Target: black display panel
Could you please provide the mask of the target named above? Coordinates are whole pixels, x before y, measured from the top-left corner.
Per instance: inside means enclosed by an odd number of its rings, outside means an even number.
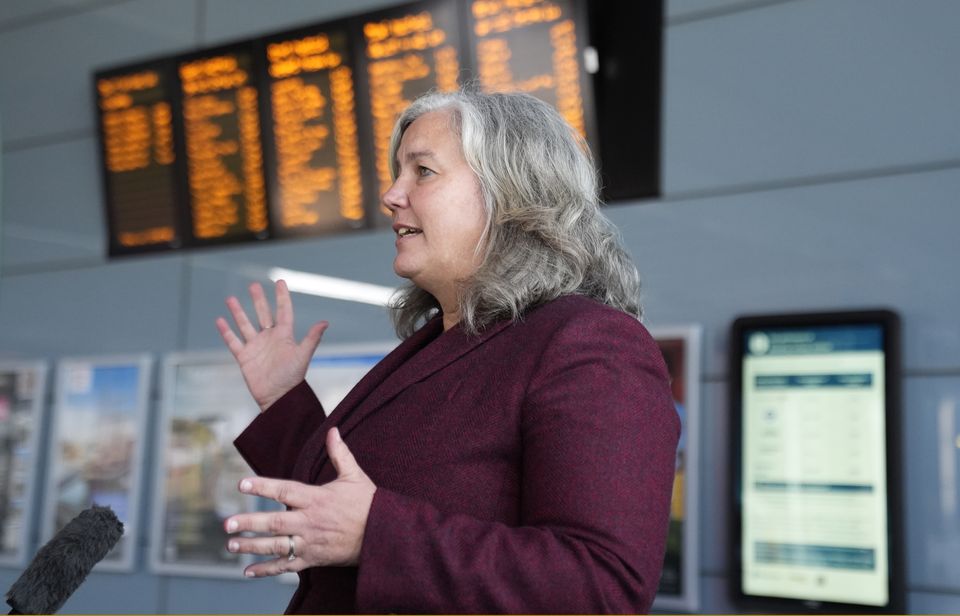
[[[904,607],[899,432],[900,384],[899,319],[890,311],[851,312],[753,316],[736,319],[731,332],[731,425],[733,437],[733,531],[732,535],[733,595],[746,610],[802,612],[902,612]]]
[[[432,90],[443,92],[456,91],[460,86],[462,62],[460,3],[446,0],[434,0],[389,9],[357,18],[361,32],[365,103],[372,132],[372,147],[367,151],[372,153],[375,173],[374,191],[379,197],[392,184],[389,157],[389,143],[396,117],[417,97]]]
[[[110,254],[177,247],[183,242],[178,207],[180,190],[174,131],[173,98],[176,86],[168,63],[156,63],[99,73],[95,80],[95,102],[97,110],[108,224],[110,231]]]
[[[269,225],[267,207],[266,182],[260,124],[258,61],[253,45],[239,45],[179,58],[175,63],[179,82],[179,100],[182,112],[180,126],[183,132],[183,163],[186,168],[191,245],[198,245],[267,237]]]
[[[347,24],[341,21],[265,39],[262,44],[266,65],[263,102],[265,120],[263,126],[271,199],[272,228],[277,235],[313,235],[319,232],[347,230],[364,226],[365,215],[356,90],[356,66]]]
[[[99,71],[94,76],[110,256],[282,237],[338,233],[387,225],[378,198],[390,185],[389,138],[397,115],[416,97],[431,90],[451,91],[470,81],[487,91],[521,90],[554,105],[576,131],[593,143],[608,200],[655,196],[659,188],[659,97],[661,1],[588,3],[584,0],[425,0],[332,22],[320,23],[220,47]],[[599,73],[589,76],[584,58],[599,58]],[[622,37],[623,27],[642,36]]]
[[[468,24],[475,75],[482,89],[487,92],[502,91],[516,91],[529,93],[552,105],[583,138],[588,138],[587,118],[592,118],[592,109],[587,107],[590,92],[581,60],[586,34],[583,17],[576,15],[577,4],[572,0],[539,0],[523,2],[492,2],[488,0],[470,0]]]

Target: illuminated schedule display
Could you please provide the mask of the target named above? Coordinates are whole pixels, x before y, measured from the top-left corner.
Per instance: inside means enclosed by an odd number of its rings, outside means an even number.
[[[178,61],[177,68],[181,91],[182,127],[184,132],[185,160],[192,237],[198,243],[245,236],[265,237],[268,226],[265,179],[260,131],[259,100],[253,69],[253,54],[245,49]]]
[[[170,76],[158,67],[145,67],[139,69],[103,74],[96,79],[95,86],[108,205],[107,214],[111,230],[111,250],[135,250],[142,247],[176,247],[181,241],[174,204],[178,201],[172,109],[171,105],[172,85]]]
[[[736,529],[737,594],[740,600],[771,609],[778,606],[794,611],[856,609],[900,612],[902,608],[902,562],[899,555],[899,496],[895,477],[899,452],[894,435],[897,425],[897,316],[887,311],[741,318],[734,324],[737,422]]]
[[[418,96],[430,90],[453,91],[459,88],[460,58],[458,3],[437,1],[377,14],[365,19],[363,25],[363,46],[366,63],[377,183],[379,194],[385,192],[392,183],[389,158],[389,143],[396,117]]]
[[[477,76],[484,91],[518,91],[532,94],[554,106],[574,129],[587,138],[580,57],[576,22],[573,17],[573,2],[560,0],[471,0],[470,5],[470,26],[477,67]],[[543,51],[529,54],[531,47]]]
[[[362,226],[365,216],[354,67],[350,43],[346,28],[330,28],[267,40],[265,46],[268,121],[265,130],[271,172],[270,177],[273,196],[273,227],[289,232],[306,234]]]
[[[606,155],[594,125],[595,78],[592,82],[581,59],[589,37],[586,0],[425,0],[331,22],[316,24],[227,45],[95,72],[94,85],[111,256],[297,236],[311,236],[388,226],[379,198],[392,182],[389,143],[396,117],[416,98],[429,91],[453,91],[470,82],[487,91],[525,91],[554,106],[578,133],[592,142],[601,161]],[[655,8],[646,18],[659,29],[662,6],[657,1],[639,5]],[[630,184],[638,173],[635,164],[622,175]],[[615,136],[641,124],[634,116]],[[632,195],[649,197],[649,183]],[[647,124],[659,121],[655,113],[644,115]],[[618,186],[617,178],[604,177],[606,186]],[[600,17],[610,21],[610,5]],[[631,140],[631,152],[643,150]],[[646,175],[659,173],[653,164]],[[659,81],[648,89],[657,94]],[[646,149],[658,152],[658,142]]]

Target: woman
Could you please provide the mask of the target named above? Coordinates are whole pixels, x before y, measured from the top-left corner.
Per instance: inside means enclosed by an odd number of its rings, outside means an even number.
[[[278,500],[288,511],[235,515],[226,522],[228,532],[252,531],[263,536],[231,538],[227,549],[277,557],[247,568],[249,577],[299,571],[300,584],[288,612],[508,612],[644,612],[651,606],[662,564],[679,427],[661,354],[639,320],[637,272],[599,209],[596,175],[586,147],[551,107],[528,95],[460,93],[420,97],[398,120],[390,147],[395,181],[382,200],[393,216],[397,252],[393,269],[411,282],[394,304],[395,324],[404,342],[371,371],[327,418],[302,378],[327,323],[315,324],[300,344],[293,339],[293,312],[285,284],[276,284],[276,320],[259,284],[250,288],[261,330],[252,325],[235,297],[227,299],[241,336],[221,318],[217,324],[263,412],[235,442],[258,476],[242,481],[240,490]]]

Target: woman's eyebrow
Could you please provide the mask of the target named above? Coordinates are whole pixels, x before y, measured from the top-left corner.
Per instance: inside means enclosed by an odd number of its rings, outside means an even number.
[[[436,157],[435,153],[431,150],[427,149],[425,150],[411,151],[406,153],[404,157],[406,161],[412,161],[418,159],[425,159],[423,158],[435,159]]]

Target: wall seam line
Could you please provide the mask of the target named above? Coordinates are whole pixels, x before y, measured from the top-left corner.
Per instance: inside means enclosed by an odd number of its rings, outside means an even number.
[[[678,26],[707,20],[717,18],[722,18],[731,15],[763,9],[794,2],[797,0],[758,0],[753,2],[745,2],[724,7],[694,11],[687,14],[673,17],[667,17],[664,21],[664,26]]]
[[[5,23],[0,23],[0,34],[48,22],[75,16],[131,1],[132,0],[95,0],[82,5],[59,7],[31,15],[19,18],[14,18]]]

